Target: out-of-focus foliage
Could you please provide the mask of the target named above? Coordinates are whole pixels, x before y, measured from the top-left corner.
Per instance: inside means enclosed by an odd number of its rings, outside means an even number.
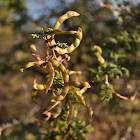
[[[61,28],[68,30],[76,29],[79,25],[83,31],[83,38],[80,46],[71,55],[71,61],[68,66],[71,69],[80,70],[84,73],[81,77],[82,80],[90,80],[97,83],[91,83],[92,89],[88,90],[85,97],[92,106],[94,112],[93,116],[93,120],[91,124],[94,128],[94,133],[85,136],[87,140],[124,140],[122,139],[131,140],[139,140],[140,122],[139,108],[140,104],[139,88],[140,70],[140,39],[139,28],[140,20],[140,6],[138,2],[137,4],[127,1],[118,2],[107,0],[103,1],[104,4],[99,5],[99,1],[89,0],[73,0],[70,4],[68,0],[57,0],[57,2],[53,0],[37,0],[38,4],[42,7],[38,12],[42,12],[41,16],[37,19],[32,18],[33,15],[29,16],[25,4],[26,1],[18,0],[0,0],[0,49],[1,47],[0,56],[0,103],[0,124],[7,123],[14,124],[13,119],[22,121],[17,125],[3,129],[0,139],[4,140],[13,139],[41,139],[39,134],[44,133],[43,138],[48,137],[45,135],[48,131],[51,128],[48,123],[33,124],[34,118],[45,118],[41,115],[42,109],[49,105],[47,101],[51,99],[51,95],[44,96],[40,91],[37,100],[41,104],[42,108],[40,108],[31,101],[29,93],[32,91],[32,83],[34,78],[38,78],[38,82],[43,82],[42,76],[46,75],[46,71],[42,71],[36,67],[28,70],[22,75],[18,73],[17,68],[33,58],[29,56],[29,47],[32,42],[37,40],[31,38],[31,34],[40,32],[42,27],[45,29],[53,26],[52,23],[60,16],[70,9],[76,11],[81,14],[77,19],[73,18],[68,21],[65,21]],[[108,66],[110,75],[109,77],[109,82],[113,85],[113,89],[122,95],[129,97],[135,93],[137,93],[135,100],[131,102],[122,100],[115,96],[108,102],[101,103],[99,96],[100,86],[101,88],[104,83],[105,78],[102,73],[106,71],[100,66],[97,58],[91,48],[95,45],[102,47],[102,56],[108,64],[114,64]],[[60,36],[56,36],[56,40],[60,40],[64,42],[69,39],[69,44],[73,41],[73,37],[69,35],[64,35]],[[34,43],[41,48],[39,48],[40,54],[44,55],[43,49],[45,46],[41,40]],[[122,68],[125,68],[124,72],[128,75],[127,68],[130,74],[129,78],[125,77],[115,78],[122,73]],[[79,119],[84,119],[86,112],[82,107],[81,109]],[[92,78],[88,72],[89,68],[93,73]],[[116,71],[116,75],[112,75],[110,70]],[[31,13],[33,14],[38,13],[37,9]],[[25,120],[28,120],[25,124]]]

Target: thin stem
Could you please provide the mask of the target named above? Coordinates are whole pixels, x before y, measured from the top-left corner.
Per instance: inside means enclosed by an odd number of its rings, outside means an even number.
[[[57,60],[56,54],[55,53],[54,48],[51,49],[53,57]]]
[[[66,100],[65,105],[67,105],[69,100],[69,94],[66,95]]]
[[[46,46],[46,55],[49,56],[49,46],[47,41]]]
[[[105,74],[105,84],[108,85],[109,84],[108,80],[108,76],[109,75]]]
[[[69,132],[69,130],[71,126],[70,124],[69,124],[66,131],[64,136],[61,138],[64,140],[65,140],[65,139]]]

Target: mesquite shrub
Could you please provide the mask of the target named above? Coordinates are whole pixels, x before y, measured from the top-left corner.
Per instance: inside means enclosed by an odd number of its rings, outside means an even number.
[[[79,46],[83,36],[82,33],[82,29],[79,27],[77,31],[64,31],[59,29],[59,27],[65,20],[74,16],[79,16],[78,12],[69,11],[63,15],[58,19],[53,28],[42,29],[42,35],[32,34],[33,38],[44,39],[46,46],[46,55],[43,59],[37,52],[37,47],[33,44],[30,45],[30,51],[32,55],[36,60],[35,62],[29,62],[23,66],[19,67],[18,69],[21,73],[27,68],[33,67],[38,67],[47,71],[46,80],[46,82],[42,84],[38,84],[36,78],[33,83],[32,100],[37,104],[38,104],[35,98],[36,95],[39,90],[44,90],[44,94],[52,94],[53,98],[49,101],[53,103],[51,107],[42,112],[46,117],[42,120],[37,120],[34,122],[47,121],[51,119],[51,125],[54,129],[48,131],[43,138],[45,140],[49,140],[55,139],[53,140],[65,139],[63,140],[76,139],[81,140],[85,139],[85,134],[88,132],[92,132],[93,128],[89,125],[92,120],[93,111],[91,107],[84,98],[83,93],[85,93],[87,89],[91,87],[87,81],[79,81],[78,78],[82,73],[81,71],[75,71],[67,69],[68,61],[70,61],[70,56],[67,54],[71,53]],[[94,45],[91,49],[94,54],[98,59],[99,65],[96,69],[94,68],[89,68],[90,76],[92,79],[91,83],[97,83],[101,82],[100,90],[99,95],[102,101],[108,101],[113,98],[113,94],[123,99],[128,100],[132,100],[135,98],[135,94],[129,98],[121,95],[114,90],[113,85],[108,81],[109,77],[118,78],[125,75],[129,77],[129,73],[128,69],[107,61],[102,57],[102,50],[100,46]],[[55,42],[55,34],[68,34],[77,36],[75,40],[70,46],[65,43]],[[78,121],[77,123],[72,120],[78,115],[76,105],[79,104],[83,106],[87,109],[88,115],[87,121],[85,122]],[[71,81],[70,79],[71,75],[75,75],[75,80]]]
[[[67,69],[67,64],[70,59],[70,57],[68,54],[75,50],[80,44],[83,35],[82,34],[82,30],[79,26],[78,31],[65,31],[58,29],[61,24],[67,19],[74,16],[78,16],[80,15],[76,12],[72,11],[68,11],[68,12],[61,16],[57,21],[53,28],[48,28],[44,30],[42,29],[43,34],[42,35],[32,34],[33,38],[44,39],[46,44],[46,54],[45,58],[43,58],[37,54],[37,50],[35,45],[31,44],[30,47],[30,51],[32,55],[36,60],[35,62],[29,62],[23,66],[19,67],[18,70],[23,73],[24,69],[29,68],[32,66],[38,67],[46,70],[47,72],[46,78],[46,82],[42,84],[37,84],[36,79],[34,81],[33,85],[32,98],[35,103],[38,103],[35,99],[38,90],[45,90],[46,95],[48,92],[52,94],[54,98],[50,101],[54,104],[49,108],[42,113],[46,115],[45,121],[51,119],[49,118],[54,118],[52,125],[54,128],[54,130],[50,131],[49,130],[44,139],[79,139],[84,139],[84,133],[93,131],[93,127],[89,127],[86,125],[89,125],[92,119],[92,116],[93,112],[91,107],[85,100],[83,94],[84,93],[86,92],[87,88],[90,88],[90,84],[87,82],[83,81],[79,81],[78,78],[82,73],[81,71],[75,71]],[[86,123],[85,122],[71,123],[71,119],[72,119],[76,110],[75,104],[79,104],[85,106],[83,107],[87,108],[88,116]],[[56,42],[54,38],[56,34],[68,34],[75,35],[76,37],[75,41],[69,46],[65,43]],[[74,74],[75,75],[76,75],[74,81],[70,81],[70,76]],[[39,120],[35,122],[42,121],[40,120]]]

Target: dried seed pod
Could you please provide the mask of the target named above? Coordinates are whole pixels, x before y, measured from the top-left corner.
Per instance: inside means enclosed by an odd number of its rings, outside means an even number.
[[[50,60],[53,65],[54,66],[58,68],[61,72],[63,77],[64,82],[64,86],[62,91],[60,95],[57,97],[55,101],[60,101],[64,99],[67,94],[69,90],[69,86],[67,84],[69,81],[69,76],[66,70],[66,69],[63,64],[54,59],[52,59]]]
[[[18,68],[19,71],[22,72],[26,69],[32,67],[30,66],[35,66],[40,67],[41,63],[42,64],[46,62],[43,60],[38,60],[40,61],[33,62],[29,62],[26,64]]]
[[[38,84],[36,83],[36,79],[34,80],[34,84],[33,85],[34,89],[38,90],[42,90],[46,89],[46,93],[47,93],[49,89],[52,85],[55,73],[54,74],[54,69],[51,62],[49,62],[46,64],[46,68],[48,72],[49,77],[48,75],[46,83],[42,84]]]
[[[36,82],[36,78],[34,81],[33,88],[37,90],[44,90],[46,88],[46,84],[37,84]]]
[[[55,101],[55,104],[51,106],[48,110],[47,110],[42,113],[48,116],[48,112],[60,103],[58,100],[56,103]]]
[[[63,64],[54,59],[51,59],[51,63],[56,67],[62,72],[62,76],[63,76],[64,83],[67,83],[69,80],[69,76],[66,70],[66,69]]]
[[[78,81],[72,81],[68,83],[68,85],[73,86],[79,86],[77,87],[82,86],[89,88],[91,88],[91,87],[88,82]]]
[[[79,94],[77,90],[72,86],[70,86],[70,92],[75,94],[79,100],[81,104],[82,104],[87,108],[89,116],[87,122],[86,121],[86,126],[89,125],[92,120],[93,111],[90,105],[86,102],[85,101],[83,96]]]
[[[76,96],[83,105],[85,106],[86,104],[83,96],[78,94],[77,90],[72,86],[70,86],[70,92],[75,94]]]
[[[65,14],[60,17],[59,18],[56,22],[53,28],[54,29],[58,29],[59,27],[65,20],[74,16],[78,16],[81,15],[74,11],[69,11],[65,13]]]
[[[82,74],[82,72],[80,71],[72,71],[72,70],[68,72],[69,75],[73,75],[74,74],[78,75],[78,76]]]
[[[83,87],[83,88],[77,91],[79,95],[81,95],[86,92],[87,88],[88,87]]]
[[[94,46],[92,49],[92,50],[100,55],[102,54],[102,50],[99,46],[95,45]]]
[[[76,39],[75,40],[69,47],[65,48],[64,49],[59,47],[55,47],[54,49],[60,54],[70,53],[78,47],[81,41],[82,37],[82,30],[79,26],[78,31],[65,31],[61,33],[74,34],[76,35]]]
[[[106,66],[106,62],[102,56],[100,54],[98,57],[99,64],[102,66]]]
[[[35,45],[33,44],[31,44],[30,47],[30,51],[32,55],[37,61],[41,60],[41,59],[40,55],[36,54],[37,50]]]
[[[60,114],[62,110],[62,107],[60,103],[59,103],[57,107],[56,113],[55,111],[52,116],[54,117],[52,118],[57,118]]]
[[[58,101],[62,101],[66,96],[69,90],[69,86],[68,85],[64,85],[62,92],[55,100]]]
[[[31,97],[33,101],[37,104],[38,104],[35,98],[36,94],[37,94],[37,90],[35,89],[33,89],[31,93]]]
[[[49,78],[48,79],[46,82],[46,95],[48,91],[51,86],[52,86],[55,74],[54,69],[51,62],[50,61],[46,64],[46,68],[48,71]]]

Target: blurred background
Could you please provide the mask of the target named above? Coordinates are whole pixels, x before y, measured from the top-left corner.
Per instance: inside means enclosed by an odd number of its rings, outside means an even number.
[[[45,44],[43,40],[38,40],[31,37],[31,33],[39,33],[42,29],[51,28],[59,17],[68,11],[71,10],[78,12],[80,16],[66,20],[60,28],[64,30],[77,30],[80,26],[83,31],[83,38],[79,47],[75,51],[70,54],[71,58],[68,68],[72,70],[80,70],[84,74],[80,77],[82,81],[92,79],[88,71],[89,68],[97,68],[98,64],[98,61],[91,49],[95,45],[99,45],[103,51],[103,56],[106,60],[127,68],[130,72],[130,78],[124,77],[119,79],[111,78],[109,80],[113,85],[115,90],[122,95],[129,97],[135,93],[137,93],[135,100],[131,101],[126,101],[114,96],[110,102],[101,102],[98,95],[99,91],[100,83],[90,83],[92,87],[84,94],[85,98],[91,105],[94,111],[93,120],[91,124],[94,128],[94,132],[87,135],[86,140],[140,140],[140,96],[139,92],[140,88],[139,84],[140,82],[140,0],[133,0],[133,2],[129,0],[105,0],[101,1],[95,0],[10,0],[0,0],[0,131],[1,133],[0,140],[35,140],[39,139],[37,133],[45,133],[46,129],[49,129],[49,122],[38,125],[31,123],[36,118],[42,118],[42,108],[47,108],[50,102],[50,94],[45,95],[43,91],[39,92],[36,98],[41,107],[37,106],[31,99],[30,92],[31,94],[34,79],[36,78],[39,83],[43,83],[44,79],[45,73],[39,69],[33,67],[24,71],[24,73],[18,72],[17,68],[25,64],[30,61],[34,61],[34,58],[30,55],[29,44],[35,44],[40,55],[45,56]],[[70,44],[73,42],[74,37],[67,35],[58,35],[55,39]],[[79,118],[84,119],[85,113],[84,108],[79,110]]]

